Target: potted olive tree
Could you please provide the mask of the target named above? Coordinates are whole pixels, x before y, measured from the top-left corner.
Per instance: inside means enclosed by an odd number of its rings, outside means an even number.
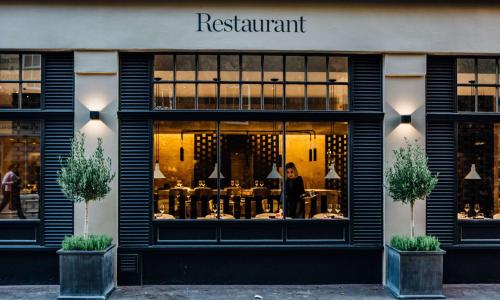
[[[414,205],[417,200],[425,200],[437,184],[437,175],[432,175],[427,164],[427,157],[424,150],[417,142],[413,143],[406,141],[406,145],[393,151],[394,157],[394,164],[386,171],[386,188],[392,200],[410,205],[410,236],[396,236],[392,237],[390,245],[387,245],[387,273],[386,284],[391,293],[398,298],[444,298],[442,291],[443,259],[444,251],[440,249],[438,240],[431,236],[415,236],[414,213]]]
[[[65,161],[61,161],[62,166],[59,172],[57,181],[66,197],[74,202],[84,202],[85,206],[83,235],[66,236],[62,243],[62,249],[58,251],[60,268],[60,294],[58,299],[106,299],[114,289],[114,258],[112,240],[111,236],[88,234],[88,212],[89,202],[103,199],[110,191],[110,184],[115,175],[111,170],[111,160],[103,155],[102,139],[98,139],[97,148],[88,158],[85,153],[85,136],[78,132],[72,141],[71,154]]]

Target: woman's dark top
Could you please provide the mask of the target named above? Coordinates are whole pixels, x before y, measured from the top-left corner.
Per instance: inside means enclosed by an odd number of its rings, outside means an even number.
[[[304,199],[300,196],[305,193],[303,180],[301,176],[291,179],[287,178],[286,183],[286,196],[287,212],[287,216],[294,218],[304,218]]]

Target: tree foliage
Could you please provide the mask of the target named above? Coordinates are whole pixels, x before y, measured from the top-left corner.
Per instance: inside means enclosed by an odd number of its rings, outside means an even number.
[[[389,194],[394,201],[399,201],[405,204],[409,203],[413,206],[414,202],[419,199],[423,200],[429,195],[436,185],[438,181],[438,175],[432,175],[427,164],[428,160],[425,152],[419,144],[406,141],[406,146],[393,150],[394,158],[394,163],[386,172],[386,178],[387,184],[386,188]]]
[[[61,187],[64,194],[67,198],[75,202],[79,202],[83,201],[88,202],[102,199],[109,193],[111,189],[109,185],[115,176],[111,169],[111,161],[110,157],[104,158],[102,143],[102,139],[98,137],[97,149],[87,158],[85,154],[85,136],[81,133],[77,133],[73,139],[72,143],[70,156],[66,159],[65,164],[61,159],[61,169],[58,173],[58,177],[57,182]]]

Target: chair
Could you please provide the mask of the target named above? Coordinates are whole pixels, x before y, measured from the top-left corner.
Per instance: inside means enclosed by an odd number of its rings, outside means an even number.
[[[500,219],[500,213],[493,215],[493,219]]]
[[[169,191],[169,208],[168,213],[175,216],[178,211],[180,218],[185,218],[185,204],[186,196],[188,196],[189,192],[187,188],[181,187],[183,188],[179,188],[175,187],[177,188],[171,188]]]
[[[277,200],[272,200],[273,205],[272,205],[270,213],[271,212],[277,212],[279,209],[279,201]],[[265,199],[263,199],[261,203],[262,207],[262,209],[265,213],[265,207],[268,205],[269,201],[267,198]]]
[[[208,187],[198,187],[194,189],[194,196],[191,200],[191,209],[190,214],[191,218],[195,219],[198,217],[202,217],[206,215],[210,207],[208,203],[213,196],[213,190]]]

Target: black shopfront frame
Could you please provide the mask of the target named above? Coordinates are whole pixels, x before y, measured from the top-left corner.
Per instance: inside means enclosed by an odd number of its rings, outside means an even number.
[[[459,57],[451,56],[429,56],[427,63],[426,94],[426,120],[427,124],[426,137],[426,145],[430,169],[434,172],[439,172],[439,180],[438,185],[428,198],[426,205],[427,234],[436,236],[440,239],[442,248],[447,251],[444,260],[444,283],[500,283],[500,263],[498,259],[500,252],[500,220],[479,220],[469,221],[457,219],[458,207],[458,201],[457,165],[456,158],[458,146],[458,124],[464,122],[482,122],[487,123],[500,122],[500,113],[492,112],[457,112],[457,69],[456,62]]]
[[[382,279],[382,120],[382,61],[380,55],[349,55],[350,110],[329,112],[307,111],[288,111],[152,110],[152,71],[153,53],[120,53],[120,107],[118,117],[120,122],[119,207],[118,283],[123,285],[183,283],[201,284],[226,283],[254,283],[258,284],[281,283],[380,283]],[[153,124],[155,120],[216,121],[234,120],[321,121],[349,121],[349,142],[351,150],[349,154],[349,221],[337,220],[328,224],[341,233],[341,238],[325,239],[307,239],[303,233],[295,234],[295,241],[253,239],[247,233],[242,241],[241,232],[248,232],[248,226],[257,226],[257,232],[262,232],[262,227],[279,225],[277,232],[283,232],[288,226],[295,230],[303,226],[325,228],[323,223],[312,220],[275,220],[271,222],[214,221],[209,233],[202,240],[178,238],[178,233],[184,231],[187,236],[196,236],[198,220],[152,221],[152,178]],[[229,242],[217,242],[218,237],[230,236]],[[158,236],[174,239],[157,241]],[[343,272],[332,272],[336,268]]]

